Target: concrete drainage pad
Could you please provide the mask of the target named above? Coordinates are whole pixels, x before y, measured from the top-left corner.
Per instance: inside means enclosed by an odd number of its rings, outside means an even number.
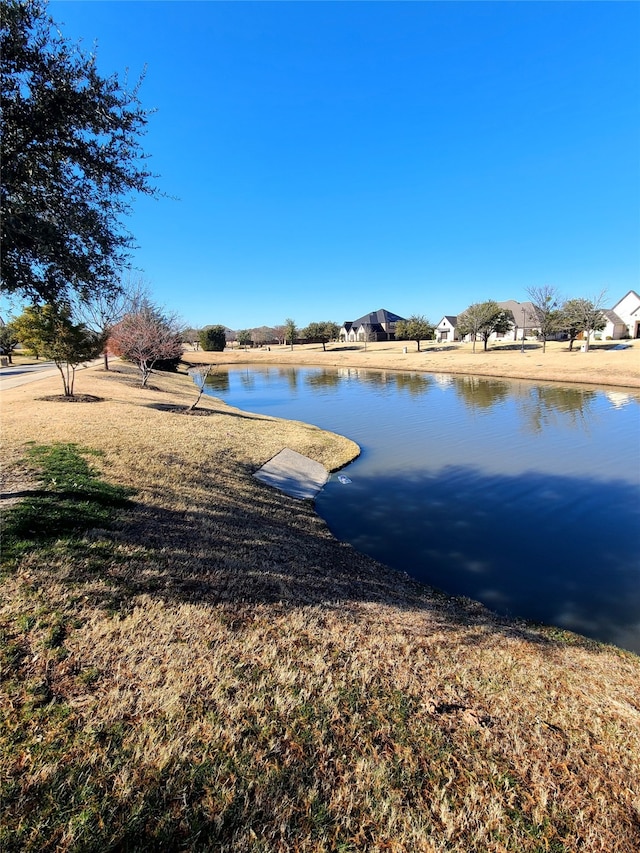
[[[252,475],[257,479],[293,497],[300,499],[313,499],[326,483],[329,476],[323,465],[286,447]]]

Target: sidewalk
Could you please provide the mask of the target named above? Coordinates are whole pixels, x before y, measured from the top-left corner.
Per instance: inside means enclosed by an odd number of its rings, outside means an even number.
[[[15,364],[0,368],[0,390],[14,388],[38,380],[48,378],[59,375],[59,371],[53,362],[43,362],[39,364],[21,365]],[[79,370],[101,365],[104,359],[100,357],[75,368]]]

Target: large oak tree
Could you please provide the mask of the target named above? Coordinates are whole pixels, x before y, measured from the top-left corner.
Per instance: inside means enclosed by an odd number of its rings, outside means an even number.
[[[43,0],[0,0],[0,30],[3,163],[1,184],[2,226],[2,285],[6,292],[41,302],[54,303],[118,289],[119,273],[133,245],[131,236],[122,223],[135,193],[157,195],[140,143],[149,115],[138,99],[140,81],[131,88],[115,75],[104,77],[98,73],[95,54],[85,54],[61,34],[48,14]]]

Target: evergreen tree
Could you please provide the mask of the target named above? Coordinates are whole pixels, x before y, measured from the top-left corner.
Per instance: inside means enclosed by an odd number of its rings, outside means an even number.
[[[95,54],[87,55],[63,37],[49,16],[44,0],[0,0],[0,31],[3,162],[0,195],[2,210],[2,285],[6,292],[48,303],[62,303],[73,295],[83,297],[119,289],[119,271],[125,263],[133,240],[120,221],[129,211],[132,193],[157,194],[139,142],[150,114],[141,107],[138,95],[141,80],[131,90],[115,76],[103,77],[97,71]]]

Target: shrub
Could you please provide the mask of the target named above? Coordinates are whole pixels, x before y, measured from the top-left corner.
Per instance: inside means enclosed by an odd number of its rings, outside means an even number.
[[[215,325],[203,329],[200,333],[200,344],[203,351],[216,351],[220,352],[224,351],[226,344],[225,328],[221,325]]]

